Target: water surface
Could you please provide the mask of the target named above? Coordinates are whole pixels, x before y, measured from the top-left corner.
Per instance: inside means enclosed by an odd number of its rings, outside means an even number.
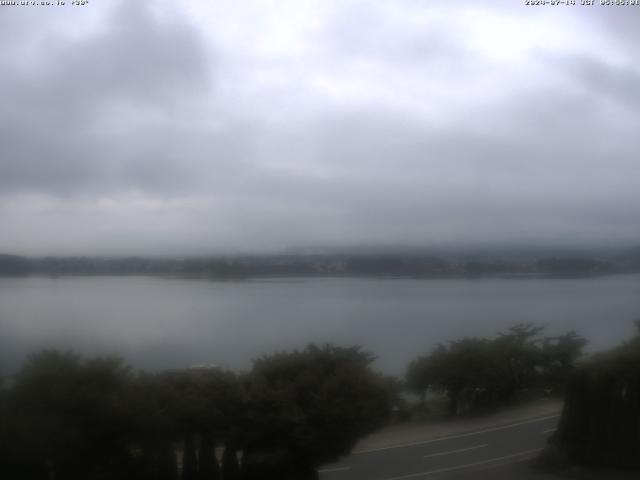
[[[0,369],[4,372],[13,370],[27,353],[43,347],[68,348],[86,354],[114,353],[123,356],[137,368],[173,368],[203,363],[213,363],[236,369],[248,368],[253,358],[265,353],[317,343],[332,342],[342,345],[359,344],[378,355],[376,366],[386,373],[401,374],[410,358],[426,352],[437,343],[469,335],[490,335],[517,322],[536,322],[546,324],[551,335],[573,329],[590,339],[590,349],[602,349],[614,345],[633,333],[633,320],[640,317],[640,274],[577,279],[388,279],[352,278],[277,279],[229,282],[141,277],[0,278]]]

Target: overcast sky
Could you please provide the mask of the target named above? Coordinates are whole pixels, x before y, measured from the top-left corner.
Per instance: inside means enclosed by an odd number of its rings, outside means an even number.
[[[289,247],[353,245],[430,245],[509,242],[573,244],[640,243],[640,7],[525,6],[523,1],[192,0],[188,1],[91,0],[85,7],[0,6],[0,251],[28,254],[198,254],[232,252],[276,252]]]

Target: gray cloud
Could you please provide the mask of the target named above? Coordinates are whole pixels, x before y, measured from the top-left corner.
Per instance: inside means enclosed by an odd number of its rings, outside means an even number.
[[[640,81],[640,71],[635,65],[631,67],[627,66],[623,67],[609,65],[605,62],[587,58],[580,57],[576,58],[565,58],[561,59],[573,76],[586,88],[590,90],[596,99],[605,99],[617,103],[621,108],[634,110],[636,114],[640,108],[640,93],[637,87]]]
[[[142,2],[122,2],[116,10],[108,15],[106,28],[80,39],[68,38],[51,31],[42,39],[38,61],[27,67],[8,69],[0,80],[0,88],[3,92],[3,114],[0,118],[0,143],[2,147],[0,188],[6,190],[35,190],[59,194],[86,188],[100,188],[102,184],[118,181],[118,170],[136,169],[129,165],[117,165],[123,161],[145,162],[136,151],[142,143],[148,153],[157,153],[163,140],[172,132],[180,135],[182,129],[159,120],[161,126],[149,127],[144,117],[166,119],[179,112],[194,94],[207,95],[211,89],[211,53],[206,51],[199,35],[180,20],[160,23]],[[143,117],[141,129],[137,116]]]
[[[576,8],[570,17],[497,3],[465,3],[439,8],[408,0],[402,3],[308,2],[268,7],[262,4],[200,3],[184,9],[160,0],[153,2],[126,2],[46,17],[19,9],[0,19],[0,39],[22,37],[16,49],[0,52],[0,222],[0,249],[33,253],[194,253],[231,250],[277,250],[291,245],[399,243],[542,242],[634,242],[640,233],[632,220],[640,215],[640,167],[633,157],[638,148],[637,53],[625,43],[636,23],[613,14]],[[549,26],[551,45],[540,41],[539,32]],[[553,28],[569,19],[566,31]]]

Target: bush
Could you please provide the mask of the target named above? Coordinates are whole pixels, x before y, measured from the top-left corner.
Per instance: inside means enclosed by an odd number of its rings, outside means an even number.
[[[304,350],[264,357],[256,361],[247,381],[249,404],[247,410],[248,433],[244,439],[249,457],[255,459],[269,452],[269,463],[282,452],[288,452],[288,456],[283,457],[282,462],[295,462],[289,467],[300,474],[348,453],[359,438],[375,430],[389,418],[392,401],[392,394],[386,379],[373,372],[370,367],[373,357],[357,347],[343,348],[328,346],[321,348],[311,345]]]
[[[0,388],[0,463],[7,478],[42,480],[55,477],[67,480],[153,479],[177,480],[179,469],[184,480],[213,479],[220,473],[212,452],[217,444],[226,446],[221,471],[225,479],[239,478],[238,450],[247,451],[245,464],[248,478],[314,478],[316,466],[348,453],[357,439],[378,427],[389,417],[392,393],[389,381],[371,370],[372,356],[356,347],[348,348],[308,346],[305,350],[273,355],[257,360],[251,372],[241,376],[215,368],[207,368],[134,375],[121,360],[110,358],[85,359],[70,353],[46,351],[30,357],[9,388]],[[182,469],[176,463],[181,457]]]
[[[564,409],[558,431],[553,440],[555,446],[564,450],[570,461],[582,465],[611,467],[640,468],[640,332],[635,338],[614,350],[596,356],[572,375],[567,390]]]
[[[527,324],[515,326],[493,339],[477,338],[466,338],[452,342],[448,345],[438,345],[429,355],[420,357],[411,362],[407,369],[406,378],[407,386],[424,400],[428,391],[445,393],[449,401],[449,414],[456,415],[510,402],[527,390],[535,388],[550,391],[562,391],[575,362],[582,354],[586,341],[574,332],[556,337],[540,337],[543,327]]]

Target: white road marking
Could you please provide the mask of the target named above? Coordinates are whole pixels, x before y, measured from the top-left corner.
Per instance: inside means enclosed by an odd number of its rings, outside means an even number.
[[[556,428],[552,428],[550,429],[545,430],[541,433],[543,434],[547,434],[553,432],[554,432],[558,429]]]
[[[327,473],[343,471],[347,471],[351,469],[351,467],[337,467],[333,468],[321,469],[317,470],[318,473]]]
[[[496,469],[497,469],[510,465],[514,465],[518,463],[526,462],[531,460],[531,458],[526,456],[524,458],[514,459],[509,460],[505,461],[501,461],[501,462],[486,466],[484,466],[480,469],[485,471],[487,470]]]
[[[425,455],[424,458],[429,458],[454,454],[477,449],[486,447],[489,445],[487,444],[481,444],[483,445],[478,445],[470,447],[444,452],[437,453],[433,454]]]
[[[445,436],[434,439],[401,444],[364,450],[352,453],[352,455],[357,455],[395,449],[427,444],[467,437],[516,427],[529,424],[543,421],[559,417],[561,414],[555,414],[502,426],[489,428],[468,433]]]
[[[387,478],[383,480],[401,480],[428,476],[443,473],[465,469],[488,464],[493,462],[505,460],[520,457],[541,451],[543,449],[536,449],[528,450],[509,455],[462,465],[423,472]]]

